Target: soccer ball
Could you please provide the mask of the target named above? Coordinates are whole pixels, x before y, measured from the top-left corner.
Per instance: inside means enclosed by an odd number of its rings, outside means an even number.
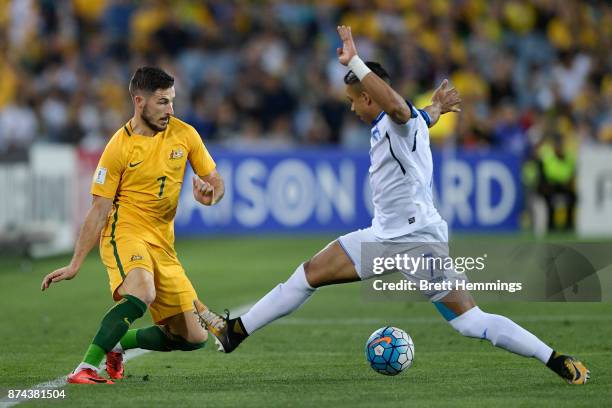
[[[375,331],[368,339],[365,346],[365,351],[366,357],[372,368],[379,373],[386,375],[396,375],[411,366],[414,358],[414,344],[410,336],[404,331],[398,328],[392,327],[384,327]]]

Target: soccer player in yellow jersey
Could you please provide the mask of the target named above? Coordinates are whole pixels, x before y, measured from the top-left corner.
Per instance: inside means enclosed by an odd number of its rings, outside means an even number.
[[[106,354],[106,370],[112,379],[123,378],[122,352],[130,347],[161,351],[182,350],[188,351],[203,348],[207,339],[207,333],[200,325],[193,311],[193,303],[197,295],[178,259],[174,247],[174,219],[188,160],[196,176],[192,179],[193,197],[204,205],[215,205],[224,195],[224,183],[199,135],[193,127],[173,116],[174,78],[160,69],[148,66],[137,69],[130,82],[129,89],[134,105],[134,116],[111,138],[102,155],[92,181],[93,203],[82,226],[70,264],[52,272],[43,279],[42,290],[47,289],[52,283],[75,278],[87,254],[99,242],[101,258],[107,270],[113,299],[118,302],[105,315],[98,330],[81,363],[68,377],[69,383],[113,383],[98,374],[98,368]],[[146,312],[148,308],[156,325],[146,328],[129,330],[130,325]]]

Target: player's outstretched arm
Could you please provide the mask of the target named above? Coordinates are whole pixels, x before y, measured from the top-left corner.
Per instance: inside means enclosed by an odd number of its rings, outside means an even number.
[[[337,30],[344,46],[337,49],[338,58],[340,63],[350,68],[357,76],[360,80],[362,86],[367,93],[390,117],[395,122],[401,124],[408,122],[411,117],[411,110],[406,101],[383,80],[377,75],[369,70],[359,57],[352,37],[351,28],[348,26],[338,26]],[[365,76],[361,76],[360,71],[363,72],[364,67],[368,72]]]
[[[77,241],[72,259],[69,265],[65,266],[54,271],[44,277],[41,286],[41,290],[48,289],[52,283],[74,278],[78,272],[86,256],[99,241],[102,229],[106,223],[109,213],[112,207],[112,200],[110,199],[94,195],[92,205],[81,228]]]
[[[211,173],[205,176],[194,176],[192,180],[194,199],[204,205],[209,206],[216,204],[221,200],[224,194],[224,182],[222,177],[215,168]]]
[[[438,88],[434,92],[432,96],[432,104],[424,108],[430,118],[429,128],[435,125],[439,119],[441,115],[450,112],[461,112],[459,105],[462,101],[458,91],[453,87],[449,87],[449,81],[445,78]]]

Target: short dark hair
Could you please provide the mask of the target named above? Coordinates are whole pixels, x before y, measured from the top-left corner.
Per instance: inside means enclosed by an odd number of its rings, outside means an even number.
[[[390,84],[390,78],[387,72],[380,63],[371,61],[364,62],[368,68],[382,79],[388,84]],[[359,79],[352,70],[349,70],[347,74],[344,77],[344,84],[349,85],[359,84]]]
[[[137,69],[130,81],[129,86],[129,91],[132,96],[138,91],[143,91],[154,92],[158,89],[168,89],[174,85],[174,78],[170,75],[161,69],[156,67],[145,66]]]

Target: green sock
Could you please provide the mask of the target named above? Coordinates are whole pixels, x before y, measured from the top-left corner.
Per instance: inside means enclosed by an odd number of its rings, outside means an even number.
[[[137,348],[140,346],[138,346],[137,337],[137,333],[139,329],[131,329],[126,332],[126,333],[121,339],[120,341],[121,347],[125,350]]]
[[[126,333],[130,325],[137,319],[143,316],[147,308],[146,304],[136,297],[129,295],[124,295],[123,300],[119,302],[107,312],[102,321],[99,329],[85,355],[83,361],[98,368],[106,352],[110,351]]]
[[[95,344],[90,344],[87,350],[83,359],[83,362],[90,364],[96,367],[98,367],[103,359],[106,353],[102,348]]]
[[[205,347],[205,342],[201,343],[190,343],[188,342],[180,336],[167,334],[158,326],[152,326],[136,330],[135,331],[135,337],[138,348],[165,352],[175,350],[190,351],[199,349]],[[124,340],[127,346],[133,344],[126,334],[121,342],[123,348]]]
[[[146,328],[138,329],[136,333],[136,339],[138,347],[149,350],[160,351],[172,351],[170,340],[163,330],[158,326],[154,325]]]

